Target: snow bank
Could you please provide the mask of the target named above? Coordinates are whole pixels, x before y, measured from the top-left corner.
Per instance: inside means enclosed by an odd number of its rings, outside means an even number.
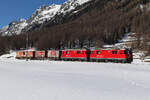
[[[3,100],[149,100],[150,98],[149,91],[150,93],[150,69],[149,65],[144,64],[131,63],[133,64],[126,64],[104,63],[98,63],[78,62],[74,62],[52,61],[33,61],[17,60],[13,57],[15,53],[4,55],[0,58],[0,99]]]
[[[15,59],[16,55],[16,52],[12,52],[14,51],[11,52],[7,54],[3,54],[5,55],[0,56],[0,60],[17,60]]]

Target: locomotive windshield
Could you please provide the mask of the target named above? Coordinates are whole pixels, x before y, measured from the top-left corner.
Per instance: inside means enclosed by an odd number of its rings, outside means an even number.
[[[117,51],[112,51],[112,54],[117,54]]]
[[[131,54],[131,51],[127,50],[126,51],[125,49],[124,54]]]

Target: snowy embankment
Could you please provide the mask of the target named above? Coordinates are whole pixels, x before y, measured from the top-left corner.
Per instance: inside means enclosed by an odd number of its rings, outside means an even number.
[[[0,58],[0,100],[150,100],[150,65],[144,63],[139,64],[135,63],[131,64],[126,64],[104,63],[98,63],[76,62],[50,61],[32,61],[18,60],[14,59],[15,53],[10,55],[5,55]]]

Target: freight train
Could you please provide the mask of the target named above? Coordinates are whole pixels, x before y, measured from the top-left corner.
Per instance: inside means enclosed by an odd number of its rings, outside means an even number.
[[[52,60],[56,60],[73,61],[80,61],[97,62],[113,62],[120,63],[118,62],[123,63],[131,63],[133,61],[132,50],[128,49],[124,49],[120,50],[121,49],[105,50],[106,49],[98,50],[82,49],[73,49],[71,50],[51,50],[35,51],[17,51],[16,54],[16,58],[19,59],[24,59],[39,60],[43,60],[47,59]]]

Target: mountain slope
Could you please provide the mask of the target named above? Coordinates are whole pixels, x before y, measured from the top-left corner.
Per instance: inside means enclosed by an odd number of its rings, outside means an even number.
[[[0,34],[4,36],[5,35],[15,35],[16,34],[17,35],[21,33],[22,32],[22,28],[23,30],[25,26],[26,27],[28,24],[25,19],[21,19],[18,21],[13,21],[8,25],[4,27],[0,30]]]
[[[52,21],[49,20],[53,20],[53,22],[56,22],[57,19],[54,19],[57,17],[55,17],[56,15],[60,17],[62,17],[69,13],[73,10],[80,5],[81,5],[91,0],[69,0],[64,3],[65,4],[59,5],[54,5],[56,4],[46,6],[42,6],[35,11],[29,19],[25,20],[15,21],[11,22],[8,26],[6,26],[0,30],[0,34],[3,35],[10,35],[19,34],[23,32],[31,31],[37,29],[38,29],[43,25]]]

